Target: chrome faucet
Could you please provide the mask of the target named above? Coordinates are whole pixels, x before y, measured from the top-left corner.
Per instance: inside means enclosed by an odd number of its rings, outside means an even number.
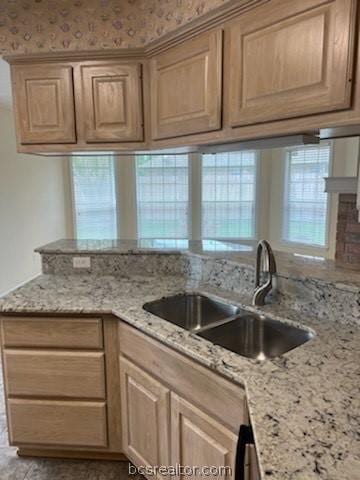
[[[265,305],[265,296],[269,293],[273,286],[273,276],[276,272],[276,264],[274,255],[271,247],[269,243],[265,240],[260,240],[257,246],[256,259],[255,284],[255,289],[252,301],[253,305]],[[260,285],[261,277],[261,265],[262,267],[262,273],[268,274],[264,284]]]

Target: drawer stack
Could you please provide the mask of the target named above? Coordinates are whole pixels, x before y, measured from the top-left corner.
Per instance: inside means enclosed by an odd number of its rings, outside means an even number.
[[[2,336],[4,375],[10,444],[27,447],[61,447],[69,449],[106,448],[108,444],[106,403],[105,360],[102,318],[39,317],[2,317]]]

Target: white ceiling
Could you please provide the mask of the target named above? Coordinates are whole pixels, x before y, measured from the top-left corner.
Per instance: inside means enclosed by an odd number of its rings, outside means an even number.
[[[11,108],[12,100],[11,93],[10,70],[9,65],[4,60],[0,58],[0,106],[7,108]]]

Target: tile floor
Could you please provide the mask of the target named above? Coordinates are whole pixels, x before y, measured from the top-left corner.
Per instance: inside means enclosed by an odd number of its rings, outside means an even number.
[[[58,460],[35,458],[28,459],[20,458],[16,455],[16,449],[8,446],[3,387],[3,381],[0,367],[0,480],[131,480],[140,480],[144,478],[140,476],[128,475],[128,462],[114,462]]]

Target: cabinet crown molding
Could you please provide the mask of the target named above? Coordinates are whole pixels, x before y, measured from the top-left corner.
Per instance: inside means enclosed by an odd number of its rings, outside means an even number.
[[[39,62],[79,61],[103,59],[135,59],[139,60],[149,58],[156,54],[182,42],[192,37],[217,26],[237,16],[258,6],[271,1],[272,0],[230,0],[225,4],[193,20],[187,24],[158,38],[141,47],[120,48],[116,49],[62,51],[52,51],[29,54],[16,54],[6,55],[2,58],[12,65]]]

